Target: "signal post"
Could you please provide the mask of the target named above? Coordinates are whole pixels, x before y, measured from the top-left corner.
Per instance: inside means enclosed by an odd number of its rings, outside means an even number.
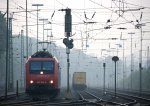
[[[72,22],[71,9],[67,8],[68,9],[60,9],[60,11],[65,11],[66,12],[65,17],[65,38],[63,39],[63,43],[64,43],[66,47],[67,61],[67,93],[66,98],[69,98],[67,99],[71,98],[71,95],[69,81],[69,75],[70,61],[69,57],[70,51],[71,48],[72,50],[73,46],[73,39],[70,39],[72,30]]]

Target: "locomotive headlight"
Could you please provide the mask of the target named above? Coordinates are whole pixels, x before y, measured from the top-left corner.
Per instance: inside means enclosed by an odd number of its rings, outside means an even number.
[[[52,79],[50,82],[52,85],[54,83]]]
[[[43,71],[41,71],[40,74],[43,74]]]
[[[31,84],[34,83],[32,79],[30,82]]]

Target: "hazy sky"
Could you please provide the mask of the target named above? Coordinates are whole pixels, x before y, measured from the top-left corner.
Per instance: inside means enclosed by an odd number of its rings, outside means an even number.
[[[72,19],[73,27],[72,32],[73,36],[75,48],[79,49],[87,49],[87,52],[94,53],[98,56],[102,55],[101,54],[101,49],[105,49],[116,48],[120,49],[119,55],[122,56],[122,48],[120,48],[115,44],[123,44],[123,41],[119,38],[126,39],[125,44],[125,51],[126,55],[130,54],[131,36],[128,32],[134,32],[133,39],[133,52],[138,53],[140,49],[140,29],[135,29],[135,25],[139,23],[135,21],[137,20],[141,23],[144,23],[143,31],[150,31],[150,0],[94,0],[28,0],[28,9],[33,12],[28,13],[28,24],[33,26],[29,26],[29,36],[36,37],[36,32],[37,34],[36,27],[36,7],[33,7],[32,4],[39,3],[44,4],[44,6],[38,8],[40,9],[39,14],[39,18],[48,18],[49,21],[52,22],[52,26],[50,25],[45,25],[45,28],[52,28],[52,31],[48,31],[48,36],[52,33],[57,44],[65,47],[62,42],[62,38],[64,38],[64,18],[65,12],[59,11],[58,10],[63,8],[67,8],[67,7],[72,9]],[[13,24],[13,34],[19,34],[21,29],[25,30],[25,12],[21,12],[25,10],[25,0],[10,0],[10,13],[14,12],[13,19],[14,17]],[[6,12],[6,0],[0,0],[0,9],[3,13]],[[145,51],[150,44],[148,40],[143,40],[143,48]],[[43,34],[43,29],[42,25],[39,25],[39,35],[41,40]],[[149,39],[149,32],[144,32],[143,39]],[[107,39],[109,38],[118,38],[118,40],[101,40],[103,39]],[[86,24],[83,22],[96,22],[93,24]],[[55,10],[55,13],[51,21],[51,17]],[[47,36],[47,32],[46,30],[44,35]],[[123,30],[119,28],[128,28]],[[89,47],[86,48],[86,43]],[[87,43],[86,42],[86,38],[88,38]],[[109,27],[111,29],[105,29]],[[43,22],[38,22],[41,24]],[[103,52],[105,54],[109,54],[104,52]],[[21,13],[14,13],[19,12]],[[110,53],[113,54],[113,52]]]

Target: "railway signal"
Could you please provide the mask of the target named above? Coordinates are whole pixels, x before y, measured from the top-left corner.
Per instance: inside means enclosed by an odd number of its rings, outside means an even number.
[[[70,39],[70,40],[66,38],[65,39],[64,37],[63,42],[66,46],[67,47],[69,48],[67,49],[72,49],[74,45],[73,44],[73,39]]]
[[[69,96],[70,89],[69,84],[69,70],[70,64],[69,59],[70,49],[74,48],[73,47],[73,39],[69,39],[70,36],[71,38],[72,26],[72,22],[71,9],[67,8],[68,9],[61,9],[58,11],[65,11],[66,12],[65,17],[65,34],[66,38],[63,39],[63,42],[66,46],[67,62],[67,95]]]
[[[67,47],[70,49],[72,49],[74,45],[73,44],[73,39],[72,39],[68,41],[70,42],[69,43]]]
[[[105,71],[106,63],[103,63],[104,73],[104,78],[103,76],[104,80],[103,85],[104,83],[103,88],[104,95],[106,93],[105,90]]]
[[[112,59],[113,62],[114,60],[115,64],[115,98],[116,96],[116,62],[120,59],[116,56],[113,56]]]

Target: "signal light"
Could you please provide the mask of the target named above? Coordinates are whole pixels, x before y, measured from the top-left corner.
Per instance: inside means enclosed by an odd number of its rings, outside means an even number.
[[[42,76],[43,72],[43,71],[41,71],[40,73]]]
[[[32,85],[34,83],[32,79],[30,82]]]
[[[52,79],[50,82],[52,85],[54,83]]]
[[[66,38],[64,38],[63,41],[63,43],[67,46],[69,42],[70,41]]]
[[[70,40],[66,38],[65,39],[64,37],[63,42],[66,46],[67,47],[70,49],[72,49],[74,45],[73,44],[73,39],[70,39]]]
[[[68,48],[71,49],[72,49],[74,45],[73,44],[73,40],[72,38],[69,42]]]

